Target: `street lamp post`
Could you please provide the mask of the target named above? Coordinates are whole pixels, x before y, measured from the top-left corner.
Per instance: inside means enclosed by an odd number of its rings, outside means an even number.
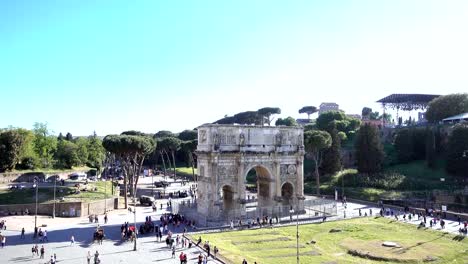
[[[52,217],[55,218],[56,214],[56,181],[57,177],[55,175],[54,178],[54,197],[53,212]]]
[[[134,234],[135,232],[134,247],[134,251],[138,250],[137,249],[137,229],[138,231],[136,224],[136,195],[137,187],[135,181],[134,183],[134,190],[133,194],[134,208],[133,212],[134,214],[134,225],[135,229]]]
[[[152,188],[151,192],[153,197],[154,197],[154,181],[153,177],[154,173],[151,173],[152,184]]]
[[[35,191],[35,197],[36,195],[35,204],[35,221],[34,236],[38,235],[37,234],[36,232],[37,228],[37,218],[38,202],[38,178],[36,177],[34,177]]]
[[[297,264],[299,264],[300,263],[299,258],[299,233],[298,216],[299,216],[298,205],[296,205],[296,248]]]

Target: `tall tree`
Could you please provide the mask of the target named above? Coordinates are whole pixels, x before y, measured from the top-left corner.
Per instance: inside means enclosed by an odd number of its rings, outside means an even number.
[[[372,108],[367,107],[363,107],[361,114],[363,119],[371,119],[369,118],[371,113],[372,113]]]
[[[57,161],[57,165],[59,168],[72,169],[73,166],[78,166],[81,162],[78,153],[78,146],[74,143],[70,141],[64,140],[60,140],[57,145],[57,149],[55,152],[55,157]]]
[[[8,170],[12,170],[15,166],[20,160],[21,150],[23,149],[26,138],[16,129],[0,132],[0,172],[6,171]]]
[[[278,118],[275,123],[275,126],[297,126],[297,123],[295,119],[289,116],[289,117],[282,119],[284,118]]]
[[[382,168],[384,157],[383,147],[379,135],[378,130],[375,126],[368,124],[364,124],[360,129],[357,136],[355,148],[356,150],[356,156],[358,168],[358,171],[362,173],[373,173],[380,172]]]
[[[447,172],[455,175],[464,176],[466,181],[468,178],[468,125],[463,123],[455,126],[448,140],[447,151],[447,159],[446,168]]]
[[[272,115],[279,114],[281,114],[281,109],[277,107],[265,107],[258,110],[257,111],[260,116],[261,116],[261,120],[265,120],[269,127],[271,125],[272,119],[273,121]],[[265,124],[264,123],[263,121],[261,125]]]
[[[102,144],[102,140],[98,138],[96,132],[94,132],[93,135],[89,136],[88,139],[88,144],[87,148],[88,152],[88,156],[87,165],[93,168],[96,168],[99,174],[101,172],[104,160],[106,157],[105,150]]]
[[[60,132],[57,138],[58,141],[63,140],[64,140],[64,137],[62,133]]]
[[[432,100],[428,105],[425,118],[431,123],[435,123],[440,121],[445,118],[464,113],[468,112],[468,93],[464,93],[462,94],[451,94],[443,96],[438,97]]]
[[[69,132],[68,131],[65,137],[66,140],[71,141],[73,140],[73,137],[71,133]]]
[[[175,137],[166,137],[161,140],[161,142],[167,149],[167,151],[171,153],[172,160],[173,162],[173,167],[174,177],[176,180],[176,169],[175,158],[175,154],[180,148],[181,144],[181,140]]]
[[[79,163],[80,165],[84,165],[87,164],[88,160],[88,155],[89,157],[88,150],[88,145],[89,143],[87,138],[81,137],[77,137],[74,143],[76,144],[77,148],[77,154],[79,159]]]
[[[323,113],[317,118],[316,123],[318,129],[323,130],[329,130],[332,126],[332,122],[337,121],[346,120],[346,115],[341,111],[328,111],[324,113]]]
[[[322,160],[322,155],[323,151],[331,146],[332,139],[329,133],[325,131],[314,130],[310,131],[306,131],[304,134],[304,141],[305,149],[312,158],[314,162],[315,166],[316,186],[317,189],[316,192],[318,196],[320,193],[320,181],[319,168],[321,164]]]
[[[195,177],[195,169],[194,171],[195,165],[195,153],[197,146],[197,140],[190,140],[188,141],[183,141],[181,144],[181,148],[183,151],[187,156],[189,162],[192,169],[192,176],[194,181],[195,181],[199,180]]]
[[[298,110],[299,114],[303,114],[303,113],[307,114],[309,121],[310,119],[310,115],[311,115],[318,111],[317,107],[313,106],[305,106]]]
[[[412,130],[406,128],[398,131],[395,137],[394,144],[397,155],[399,162],[404,163],[414,160],[414,149],[412,139]]]
[[[53,155],[57,147],[57,140],[55,137],[51,136],[50,132],[47,127],[47,123],[35,123],[33,128],[35,138],[34,143],[35,151],[40,159],[42,167],[46,168],[50,166],[52,162]]]
[[[126,135],[107,135],[103,141],[103,145],[106,151],[113,153],[117,159],[119,159],[121,165],[124,172],[125,208],[129,207],[128,206],[127,196],[128,188],[127,182],[129,182],[131,187],[131,194],[135,197],[139,177],[145,157],[153,151],[156,143],[152,138],[146,136]]]
[[[340,151],[341,147],[341,141],[337,129],[332,129],[329,133],[331,137],[332,141],[332,143],[330,147],[323,151],[323,161],[321,166],[323,174],[324,173],[332,174],[341,170],[341,155]]]

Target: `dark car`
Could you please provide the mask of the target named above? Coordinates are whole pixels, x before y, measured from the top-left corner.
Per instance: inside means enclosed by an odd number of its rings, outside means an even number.
[[[181,198],[185,198],[188,197],[188,193],[186,192],[180,192],[178,196]]]
[[[154,182],[154,185],[157,187],[166,187],[170,185],[168,182],[164,181],[156,181],[158,182]]]
[[[140,197],[140,204],[142,205],[146,205],[151,206],[155,200],[154,199],[153,197],[143,195],[141,196]]]

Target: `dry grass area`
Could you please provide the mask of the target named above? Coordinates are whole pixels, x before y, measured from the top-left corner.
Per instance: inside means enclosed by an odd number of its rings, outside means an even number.
[[[414,225],[395,222],[385,218],[370,218],[364,218],[318,224],[300,225],[300,231],[299,250],[301,263],[357,263],[361,264],[380,263],[451,263],[464,264],[468,263],[468,238],[462,239],[453,235],[437,231],[417,229]],[[229,263],[241,263],[244,258],[250,263],[279,263],[283,264],[296,263],[296,226],[289,227],[256,229],[256,230],[233,231],[220,233],[212,233],[201,236],[203,241],[209,240],[212,246],[216,245],[219,249],[219,255]],[[392,241],[398,244],[399,248],[390,248],[381,246],[383,241]],[[342,232],[330,233],[330,229],[338,229]]]

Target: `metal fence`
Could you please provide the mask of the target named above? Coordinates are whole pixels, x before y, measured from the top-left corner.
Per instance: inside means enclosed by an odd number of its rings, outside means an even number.
[[[216,222],[219,224],[224,224],[228,223],[232,220],[241,220],[245,222],[266,216],[280,219],[287,216],[289,218],[299,212],[301,218],[310,218],[326,216],[328,217],[337,215],[337,206],[335,201],[326,199],[312,199],[310,200],[299,201],[303,204],[300,206],[301,210],[296,210],[295,206],[286,205],[258,207],[254,205],[249,206],[245,209],[234,209],[225,211],[221,210],[218,216],[208,220],[212,222]],[[195,220],[204,225],[208,224],[206,217],[197,213],[197,203],[190,200],[183,201],[172,204],[172,212],[182,214],[191,219]]]

